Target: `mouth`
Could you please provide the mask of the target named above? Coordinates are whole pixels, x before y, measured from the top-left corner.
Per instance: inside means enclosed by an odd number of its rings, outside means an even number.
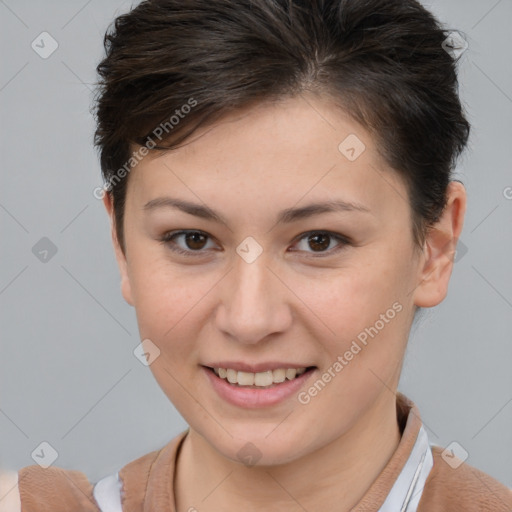
[[[232,370],[220,367],[200,366],[207,380],[206,384],[224,401],[235,406],[249,409],[253,409],[274,406],[288,399],[298,395],[300,389],[306,385],[306,381],[311,379],[318,369],[316,366],[293,368],[280,368],[255,373]]]
[[[239,371],[228,368],[203,366],[208,370],[214,373],[218,378],[223,380],[235,387],[250,389],[270,389],[288,381],[292,381],[300,377],[305,374],[314,370],[316,366],[301,367],[293,368],[281,368],[259,372],[253,372]]]

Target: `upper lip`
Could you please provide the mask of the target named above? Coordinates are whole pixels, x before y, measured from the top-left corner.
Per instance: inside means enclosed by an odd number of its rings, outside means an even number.
[[[311,367],[312,365],[290,362],[283,362],[275,361],[263,362],[255,364],[251,364],[239,361],[217,361],[219,362],[214,362],[203,365],[211,368],[221,368],[254,373],[263,372],[269,370],[282,369],[282,368],[286,369],[290,368],[294,369]]]

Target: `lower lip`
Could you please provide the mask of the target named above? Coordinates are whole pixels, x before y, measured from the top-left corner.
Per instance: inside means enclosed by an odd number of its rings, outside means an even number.
[[[284,382],[275,384],[272,387],[259,389],[236,386],[231,384],[226,380],[219,377],[209,368],[202,366],[202,368],[216,392],[225,400],[233,405],[246,408],[259,408],[271,406],[279,403],[297,393],[304,384],[315,371],[316,368],[310,369],[292,380],[285,380]]]

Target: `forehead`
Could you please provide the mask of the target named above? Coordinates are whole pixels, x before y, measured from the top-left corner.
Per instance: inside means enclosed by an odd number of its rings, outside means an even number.
[[[195,200],[202,199],[229,206],[229,202],[239,208],[241,200],[248,208],[276,210],[302,202],[343,199],[364,204],[380,216],[386,212],[401,215],[409,208],[405,186],[398,174],[388,166],[377,150],[375,142],[369,133],[332,102],[311,96],[299,96],[272,103],[263,103],[228,114],[212,125],[200,128],[179,148],[163,153],[154,152],[140,162],[131,172],[128,190],[129,200],[138,205],[167,194]]]

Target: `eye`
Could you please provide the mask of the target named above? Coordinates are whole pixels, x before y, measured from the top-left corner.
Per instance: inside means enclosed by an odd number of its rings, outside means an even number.
[[[330,255],[343,249],[345,246],[350,244],[349,239],[341,235],[327,231],[311,231],[300,236],[299,243],[299,247],[302,243],[302,247],[298,249],[307,252],[312,252],[314,256],[319,256]],[[339,242],[333,249],[332,244],[333,240]],[[314,250],[312,251],[307,251],[308,247]]]
[[[161,242],[168,246],[172,251],[189,256],[197,256],[205,254],[202,250],[206,248],[206,242],[210,237],[205,232],[194,230],[180,230],[182,231],[177,231],[165,233],[161,239]],[[182,238],[184,246],[180,247],[175,241]]]

